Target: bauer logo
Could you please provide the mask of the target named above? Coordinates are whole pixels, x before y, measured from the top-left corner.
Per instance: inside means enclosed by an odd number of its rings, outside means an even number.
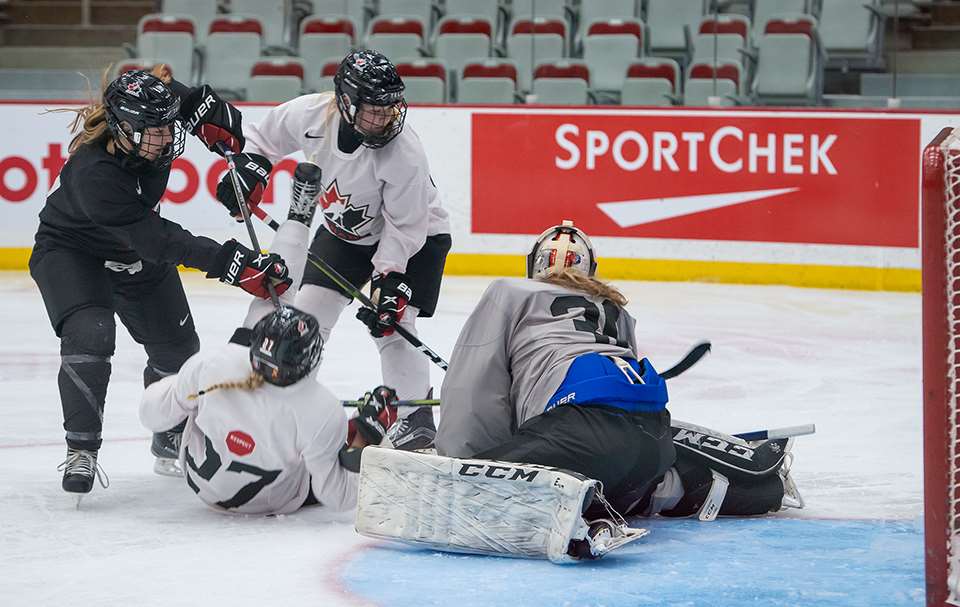
[[[245,456],[250,454],[254,449],[256,444],[253,438],[247,433],[238,430],[234,430],[229,432],[226,438],[226,444],[229,451],[239,456]]]
[[[664,115],[612,113],[477,114],[473,115],[472,228],[475,233],[536,234],[543,230],[544,217],[570,217],[591,236],[609,236],[915,247],[918,242],[917,189],[919,165],[919,121],[914,118],[879,118],[816,114],[785,116],[754,112],[718,115],[679,111]]]
[[[458,473],[461,476],[477,477],[482,476],[489,478],[513,481],[521,481],[532,482],[538,474],[539,470],[526,470],[522,468],[490,464],[485,464],[463,463]]]

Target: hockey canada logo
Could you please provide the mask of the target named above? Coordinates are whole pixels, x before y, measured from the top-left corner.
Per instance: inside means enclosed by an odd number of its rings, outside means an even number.
[[[253,438],[247,433],[237,430],[230,431],[226,438],[226,444],[229,451],[237,455],[242,456],[249,455],[254,449],[256,444]]]
[[[360,229],[372,221],[373,217],[366,215],[369,205],[357,206],[350,205],[350,194],[344,196],[339,192],[337,181],[334,180],[319,199],[327,226],[334,235],[345,240],[353,241],[358,240],[367,234],[360,234]]]

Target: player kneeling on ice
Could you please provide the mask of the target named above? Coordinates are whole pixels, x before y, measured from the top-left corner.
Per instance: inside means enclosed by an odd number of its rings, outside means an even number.
[[[788,474],[790,439],[753,442],[679,422],[671,426],[665,380],[639,352],[634,335],[635,321],[624,307],[628,300],[616,289],[594,278],[597,262],[588,236],[567,221],[542,233],[527,259],[527,278],[493,280],[460,333],[442,388],[442,412],[436,438],[436,462],[423,456],[374,450],[363,455],[357,529],[368,534],[427,544],[440,549],[530,556],[529,544],[539,537],[539,555],[556,560],[600,554],[638,535],[624,526],[619,515],[698,516],[706,521],[720,515],[755,515],[803,505]],[[410,508],[392,516],[382,505],[391,500]],[[416,504],[426,490],[433,497],[429,508]],[[586,531],[597,515],[612,519]],[[569,542],[551,543],[558,534]]]
[[[280,296],[281,307],[274,309],[270,301],[252,301],[245,321],[223,349],[198,353],[186,361],[178,374],[152,384],[145,392],[140,408],[141,422],[150,429],[161,429],[185,421],[180,457],[187,484],[209,507],[241,514],[283,514],[317,503],[336,511],[355,507],[358,476],[339,465],[338,455],[347,437],[347,422],[338,399],[315,379],[323,345],[320,326],[313,316],[288,305],[296,288]],[[310,225],[315,210],[321,170],[304,162],[296,169],[289,218],[279,227],[272,248],[287,260],[296,287],[303,276]]]

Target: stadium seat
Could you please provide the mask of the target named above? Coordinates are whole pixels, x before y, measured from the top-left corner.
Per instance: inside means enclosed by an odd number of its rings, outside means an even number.
[[[499,42],[500,25],[505,18],[506,12],[506,8],[501,6],[500,0],[446,0],[445,13],[447,17],[465,17],[486,18],[493,26],[493,40]]]
[[[692,38],[703,16],[705,0],[645,0],[644,20],[650,32],[649,50],[652,54],[674,58],[684,58],[688,55]]]
[[[441,104],[447,102],[447,67],[443,62],[423,59],[401,62],[395,66],[405,85],[404,97],[409,104]]]
[[[468,62],[480,60],[491,56],[493,32],[494,28],[492,23],[484,17],[456,17],[446,16],[437,25],[433,47],[436,58],[443,61],[452,75],[458,74]]]
[[[715,16],[704,17],[701,21],[694,37],[694,45],[693,62],[709,61],[727,62],[734,61],[746,65],[753,61],[750,20],[743,15],[725,14]]]
[[[180,81],[188,85],[193,83],[196,26],[192,18],[185,16],[150,14],[141,18],[138,24],[137,53],[139,57],[155,59],[167,64]]]
[[[865,0],[854,2],[847,0],[820,0],[819,31],[828,59],[828,67],[847,69],[852,67],[861,69],[882,66],[882,45],[884,37],[884,17],[879,0]]]
[[[213,20],[210,26],[205,53],[204,75],[200,79],[215,88],[238,94],[245,86],[253,66],[259,58],[261,49],[262,27],[258,20],[241,16],[224,16]]]
[[[590,25],[583,40],[583,58],[589,68],[591,77],[590,87],[598,91],[620,91],[628,67],[644,54],[645,29],[642,23],[636,19],[628,20],[615,19],[595,22]]]
[[[151,69],[158,61],[152,58],[139,58],[131,58],[117,64],[112,77],[113,78],[130,71],[147,70]],[[177,74],[170,68],[174,78],[178,78]]]
[[[418,19],[423,25],[423,29],[425,36],[431,31],[431,27],[435,10],[433,0],[379,0],[379,9],[377,16],[381,18],[389,18],[400,17],[410,19]]]
[[[636,0],[581,0],[579,16],[579,24],[577,34],[578,46],[590,24],[596,21],[603,21],[614,19],[632,20],[637,18],[636,5]]]
[[[705,106],[710,105],[710,97],[720,97],[719,105],[728,106],[737,105],[741,97],[741,93],[744,82],[742,66],[738,63],[716,64],[710,63],[692,63],[688,69],[685,86],[683,103],[687,106]]]
[[[338,17],[313,17],[305,19],[301,24],[299,39],[299,55],[307,65],[325,65],[328,61],[340,60],[347,55],[354,44],[356,37],[353,21],[344,16]],[[319,73],[308,69],[303,87],[308,90],[317,90]]]
[[[381,52],[395,63],[401,60],[420,57],[424,48],[425,31],[423,23],[419,19],[411,18],[382,18],[378,17],[371,21],[366,39],[366,46]]]
[[[163,0],[161,4],[161,12],[166,15],[187,16],[193,19],[196,27],[195,36],[197,44],[201,46],[205,43],[210,24],[217,16],[219,0]]]
[[[494,59],[488,59],[482,62],[466,64],[460,76],[457,101],[461,103],[482,104],[514,104],[517,100],[518,71],[516,65],[509,61]]]
[[[522,91],[529,91],[531,84],[533,67],[537,64],[564,58],[566,54],[567,27],[566,22],[558,19],[535,18],[537,19],[522,19],[514,22],[507,40],[507,55],[516,65],[518,72],[518,85]]]
[[[278,48],[290,50],[288,30],[288,19],[286,11],[286,0],[230,0],[230,9],[233,14],[255,17],[260,21],[263,29],[263,45],[268,48]]]
[[[534,71],[532,91],[534,103],[550,105],[586,105],[589,101],[589,95],[590,71],[585,63],[564,60],[540,65]]]
[[[313,9],[312,15],[318,17],[347,17],[351,19],[355,27],[355,32],[359,33],[363,31],[372,12],[365,0],[311,0]]]
[[[313,77],[314,86],[312,90],[319,93],[330,92],[335,91],[334,78],[339,67],[340,61],[332,61],[323,65],[319,72],[319,78]],[[309,73],[306,81],[310,81]]]
[[[290,57],[278,57],[258,61],[251,70],[251,76],[246,88],[246,100],[253,102],[284,102],[299,96],[302,92],[304,77],[304,65],[302,59]]]
[[[681,99],[680,92],[681,74],[679,64],[673,59],[651,57],[635,62],[629,66],[621,93],[621,105],[639,105],[668,106],[680,103]]]
[[[811,1],[817,0],[753,0],[753,36],[755,40],[764,32],[767,21],[778,16],[788,14],[792,15],[799,14],[812,14],[811,7]],[[849,3],[861,4],[860,0],[844,0]]]
[[[528,20],[540,18],[545,19],[556,19],[568,21],[570,13],[566,0],[513,0],[511,8],[513,21],[522,20]]]
[[[757,42],[758,55],[756,72],[753,79],[752,94],[759,103],[774,105],[810,105],[819,103],[823,88],[823,68],[822,51],[817,32],[816,20],[807,14],[772,18],[767,22],[763,34]]]

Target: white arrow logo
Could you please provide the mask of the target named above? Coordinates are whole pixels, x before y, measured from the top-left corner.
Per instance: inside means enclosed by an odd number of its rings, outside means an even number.
[[[660,198],[598,203],[597,206],[621,228],[625,228],[706,211],[745,203],[798,191],[800,188],[782,188],[776,189],[665,198]]]

